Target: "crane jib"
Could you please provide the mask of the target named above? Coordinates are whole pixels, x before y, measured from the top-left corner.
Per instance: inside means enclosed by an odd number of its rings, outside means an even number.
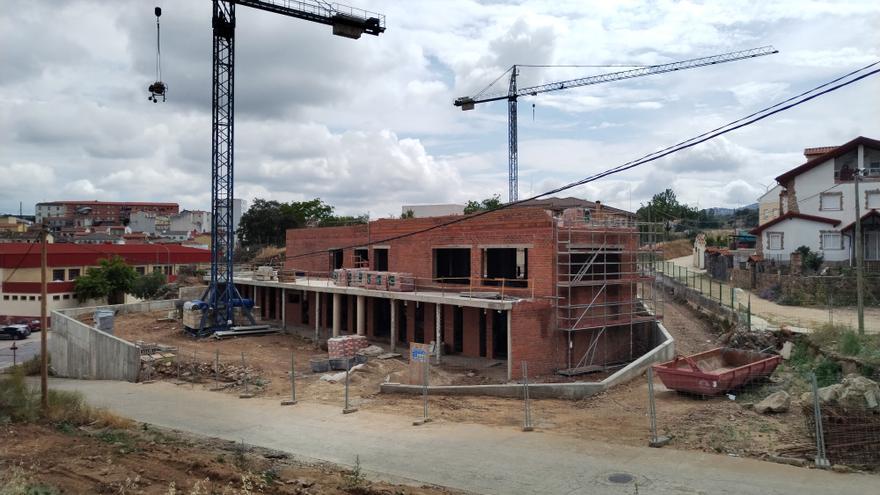
[[[502,100],[508,100],[512,97],[531,95],[583,86],[670,72],[735,61],[778,53],[772,45],[758,48],[675,62],[580,78],[562,81],[518,89],[514,95],[500,92],[478,98],[463,97],[455,100],[455,106],[463,106],[464,103],[473,104]]]

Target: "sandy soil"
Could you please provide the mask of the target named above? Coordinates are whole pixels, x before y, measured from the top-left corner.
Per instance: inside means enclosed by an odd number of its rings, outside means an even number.
[[[165,314],[139,314],[117,317],[115,334],[129,341],[140,340],[178,346],[184,359],[183,370],[196,350],[196,360],[208,364],[219,349],[222,361],[239,364],[244,351],[248,365],[255,367],[248,390],[261,396],[285,398],[291,394],[288,375],[291,351],[295,353],[297,380],[297,400],[344,406],[344,385],[320,380],[321,375],[310,372],[308,358],[322,353],[312,343],[298,336],[276,335],[220,340],[208,339],[195,341],[181,334],[177,324],[155,321]],[[699,399],[667,391],[658,380],[655,384],[659,433],[673,437],[671,445],[680,448],[756,456],[775,451],[776,446],[797,443],[803,434],[803,418],[794,413],[770,417],[761,415],[727,398]],[[602,394],[580,401],[556,400],[532,400],[533,422],[538,429],[568,434],[580,438],[632,445],[645,445],[649,437],[647,379],[641,378]],[[422,416],[422,399],[414,396],[379,394],[379,384],[406,371],[406,363],[398,359],[381,360],[371,359],[363,368],[350,375],[350,403],[358,408],[415,418]],[[518,427],[522,424],[523,402],[515,399],[464,397],[429,397],[429,414],[434,420]],[[717,336],[686,306],[667,302],[664,314],[665,325],[675,338],[677,352],[689,354],[717,347]],[[187,386],[214,387],[211,376],[200,374],[192,385],[188,376],[177,382],[174,364],[163,378]],[[432,368],[431,383],[457,383],[475,379]],[[241,393],[243,386],[226,387],[222,393]]]
[[[203,438],[146,426],[121,430],[60,429],[39,425],[7,424],[0,430],[0,489],[3,493],[142,494],[335,494],[401,494],[428,495],[454,492],[434,487],[413,487],[363,480],[357,485],[349,472],[329,464],[305,464],[290,459],[284,454],[224,441]],[[42,492],[33,487],[44,487]]]

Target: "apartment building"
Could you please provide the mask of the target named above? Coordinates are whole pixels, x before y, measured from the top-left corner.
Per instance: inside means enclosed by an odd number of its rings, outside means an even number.
[[[144,202],[105,202],[104,201],[60,201],[37,203],[35,207],[37,224],[47,223],[54,229],[59,229],[65,227],[87,227],[101,225],[112,225],[127,224],[130,220],[131,214],[138,212],[148,212],[165,216],[177,214],[180,206],[176,203]]]

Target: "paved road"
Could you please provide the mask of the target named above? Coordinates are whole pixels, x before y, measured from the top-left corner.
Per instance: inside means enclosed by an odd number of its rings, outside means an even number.
[[[609,445],[540,432],[524,433],[517,429],[441,422],[415,427],[404,417],[365,412],[343,415],[340,407],[304,403],[284,408],[267,399],[242,400],[229,395],[160,382],[146,385],[121,382],[51,379],[52,388],[81,391],[90,402],[136,420],[185,431],[285,451],[298,456],[351,466],[358,454],[363,470],[393,480],[407,479],[481,493],[506,494],[756,494],[839,495],[877,493],[878,476],[847,475],[703,453]],[[632,473],[639,485],[607,482],[609,473]]]
[[[30,335],[27,339],[21,340],[16,340],[6,339],[0,340],[0,370],[13,365],[13,353],[11,349],[14,342],[18,348],[15,353],[17,364],[28,360],[39,354],[40,346],[40,333],[37,332]]]

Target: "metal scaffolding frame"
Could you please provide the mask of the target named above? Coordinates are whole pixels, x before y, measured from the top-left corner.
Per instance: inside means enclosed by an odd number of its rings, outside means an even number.
[[[556,327],[566,335],[566,367],[559,374],[574,375],[605,370],[613,365],[606,357],[597,355],[600,340],[610,332],[625,330],[629,333],[629,362],[634,359],[633,330],[636,325],[654,323],[662,318],[662,292],[656,279],[655,264],[658,258],[657,241],[662,231],[662,224],[637,222],[633,217],[609,212],[580,210],[582,214],[574,215],[570,209],[557,222],[555,231],[556,247]],[[589,341],[582,356],[574,356],[573,336],[576,332],[588,335]]]

